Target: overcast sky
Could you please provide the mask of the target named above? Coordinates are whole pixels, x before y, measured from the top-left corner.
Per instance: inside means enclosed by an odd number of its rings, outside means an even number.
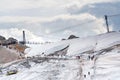
[[[0,0],[0,35],[2,35],[8,38],[9,37],[11,36],[16,38],[20,40],[22,39],[22,30],[24,30],[26,31],[27,39],[30,40],[42,41],[47,40],[55,40],[63,38],[67,38],[70,34],[73,34],[80,37],[84,37],[98,34],[105,33],[106,31],[106,27],[104,17],[105,14],[108,15],[120,14],[120,0]],[[114,16],[116,17],[111,17],[109,18],[109,22],[110,30],[120,30],[118,23],[119,24],[120,22],[120,16]]]

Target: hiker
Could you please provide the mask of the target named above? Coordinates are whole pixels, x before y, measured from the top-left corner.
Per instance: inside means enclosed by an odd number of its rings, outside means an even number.
[[[94,54],[91,58],[92,61],[94,58]]]
[[[89,61],[91,57],[90,58],[90,54],[88,57]]]
[[[88,72],[88,75],[90,75],[90,72]]]
[[[45,56],[44,52],[42,52],[41,57],[44,57]]]
[[[44,52],[41,54],[44,55]]]
[[[84,78],[86,78],[86,75],[84,75]]]
[[[77,59],[80,59],[80,56],[76,56]]]

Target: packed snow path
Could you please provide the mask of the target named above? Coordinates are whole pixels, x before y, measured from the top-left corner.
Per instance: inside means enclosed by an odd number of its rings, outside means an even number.
[[[85,56],[85,59],[84,57],[79,59],[53,59],[47,60],[41,63],[37,63],[30,62],[31,67],[29,68],[19,67],[19,71],[18,73],[13,75],[8,76],[4,75],[6,74],[0,75],[0,80],[119,80],[120,78],[120,73],[119,75],[120,69],[119,65],[120,65],[119,59],[120,55],[120,49],[115,49],[109,52],[103,52],[100,54],[97,53],[94,57],[94,59],[89,59],[88,55]]]
[[[80,60],[76,60],[72,59],[73,60],[50,60],[49,62],[45,62],[38,64],[36,64],[29,69],[24,69],[24,71],[22,70],[18,73],[14,75],[9,76],[3,75],[0,76],[0,80],[80,80],[81,75],[79,73],[83,72],[81,71],[81,67],[79,61]]]

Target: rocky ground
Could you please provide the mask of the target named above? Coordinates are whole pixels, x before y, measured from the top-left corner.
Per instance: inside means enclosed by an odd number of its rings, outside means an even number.
[[[18,59],[19,57],[19,53],[18,55],[17,51],[13,50],[11,50],[7,48],[1,46],[0,49],[0,64],[2,64],[10,62]]]

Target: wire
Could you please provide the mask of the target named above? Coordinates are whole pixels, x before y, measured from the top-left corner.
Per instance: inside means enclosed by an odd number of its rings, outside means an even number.
[[[90,21],[84,22],[84,23],[81,23],[63,28],[49,33],[46,35],[48,37],[48,35],[50,35],[50,34],[55,34],[56,33],[67,29],[71,29],[72,28],[78,27],[82,25],[88,24],[97,21],[94,19],[94,20],[89,20]],[[31,42],[26,44],[35,44],[35,43],[32,43]],[[39,36],[45,37],[45,35],[39,35]],[[37,44],[41,44],[41,43],[37,43]],[[80,25],[78,26],[78,25]]]
[[[120,16],[120,14],[116,14],[112,15],[108,15],[108,17],[113,17]]]
[[[48,35],[51,34],[53,34],[67,29],[78,27],[79,24],[80,26],[83,25],[94,22],[96,20],[89,20],[89,21],[82,23],[70,26],[57,30],[49,33]]]
[[[42,35],[37,34],[37,36],[40,36],[46,38],[60,38],[57,36],[47,36],[51,34],[47,34],[45,35],[46,34]]]
[[[77,25],[83,25],[94,22],[95,20],[96,22],[95,18],[94,20],[90,20],[86,22],[77,24],[75,25],[69,26],[55,31],[49,33],[45,35],[37,35],[40,36],[48,38],[61,38],[57,36],[52,37],[54,36],[48,36],[48,35],[57,33],[64,30],[77,27],[80,27]],[[75,26],[76,27],[74,27],[74,26]]]

